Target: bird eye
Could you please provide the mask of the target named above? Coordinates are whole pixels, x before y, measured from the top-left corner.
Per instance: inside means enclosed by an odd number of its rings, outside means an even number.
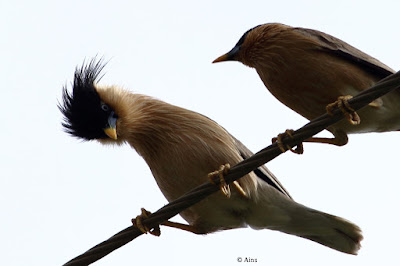
[[[107,104],[103,103],[101,105],[101,109],[106,112],[107,112],[111,109],[110,108]]]

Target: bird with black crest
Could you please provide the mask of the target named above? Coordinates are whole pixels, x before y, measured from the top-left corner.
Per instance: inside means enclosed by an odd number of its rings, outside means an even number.
[[[63,126],[69,134],[83,140],[96,140],[103,144],[128,144],[146,161],[161,191],[169,202],[176,199],[197,186],[209,181],[207,176],[222,165],[234,165],[253,154],[245,146],[214,121],[198,113],[172,105],[157,99],[125,90],[115,86],[102,86],[97,83],[104,65],[94,59],[90,63],[76,69],[72,92],[64,87],[62,101],[58,107],[64,116]],[[262,166],[239,179],[227,197],[221,193],[215,193],[199,203],[180,213],[188,224],[180,224],[168,221],[163,224],[199,234],[206,234],[218,231],[250,226],[254,229],[271,229],[305,238],[345,253],[356,254],[359,249],[362,237],[360,228],[347,220],[306,207],[294,201],[277,179],[266,167]],[[142,230],[150,230],[135,224]]]

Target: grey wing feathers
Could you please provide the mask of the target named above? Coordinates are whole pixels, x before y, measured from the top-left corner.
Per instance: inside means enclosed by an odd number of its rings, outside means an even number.
[[[311,29],[297,28],[292,29],[297,32],[313,39],[323,46],[327,51],[335,54],[350,62],[359,66],[377,77],[377,79],[381,79],[389,75],[394,73],[395,71],[378,60],[361,51],[345,42],[337,38],[325,33]]]
[[[253,171],[256,175],[259,178],[263,180],[283,194],[291,199],[293,199],[292,198],[285,188],[283,186],[273,174],[267,167],[263,165],[263,166],[260,167]],[[232,138],[235,141],[236,147],[240,154],[243,159],[247,159],[253,155],[253,152],[249,150],[246,146],[233,136],[224,128],[222,127]],[[204,115],[200,114],[215,123],[219,126],[221,126],[213,120],[208,117]]]
[[[263,165],[255,170],[254,171],[254,172],[257,176],[258,177],[263,180],[276,189],[288,197],[291,198],[291,197],[287,191],[273,174],[267,167]],[[236,146],[240,153],[243,159],[250,158],[253,154],[247,147],[234,137],[232,136],[236,143]]]

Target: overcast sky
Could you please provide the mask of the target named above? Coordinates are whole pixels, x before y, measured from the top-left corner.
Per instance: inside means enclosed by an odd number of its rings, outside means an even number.
[[[101,84],[115,84],[139,93],[150,95],[173,104],[202,113],[214,119],[255,152],[270,144],[271,138],[288,128],[298,129],[307,121],[280,103],[267,91],[254,70],[234,62],[210,64],[216,57],[230,50],[245,31],[258,24],[276,22],[321,30],[340,38],[384,62],[395,70],[400,67],[399,1],[225,1],[205,0],[194,3],[190,1],[4,1],[0,2],[0,72],[1,82],[0,113],[2,146],[1,153],[0,203],[2,215],[0,221],[2,265],[60,265],[130,225],[130,219],[139,214],[141,206],[153,212],[167,203],[145,163],[129,146],[105,147],[96,142],[82,142],[65,134],[61,126],[62,117],[57,108],[63,86],[70,86],[76,66],[97,55],[109,60]],[[239,229],[201,236],[163,227],[161,238],[143,235],[99,261],[94,265],[158,265],[239,265],[237,257],[256,258],[259,265],[389,265],[398,260],[399,216],[399,175],[398,166],[399,132],[375,134],[351,135],[348,146],[340,147],[317,144],[305,144],[305,154],[300,156],[288,152],[269,163],[269,167],[298,202],[313,208],[346,218],[362,227],[365,238],[358,256],[344,254],[304,239],[268,230]],[[174,221],[183,221],[179,216]]]

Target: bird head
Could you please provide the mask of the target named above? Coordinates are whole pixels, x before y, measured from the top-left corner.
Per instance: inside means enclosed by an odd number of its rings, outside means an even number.
[[[269,47],[273,46],[273,37],[283,29],[289,27],[282,24],[273,23],[269,23],[256,26],[245,32],[233,48],[227,53],[219,57],[212,62],[213,63],[228,61],[238,61],[250,67],[256,67],[255,63],[262,61],[261,59],[269,54],[268,51]]]
[[[65,86],[63,89],[62,103],[58,106],[64,117],[64,121],[62,124],[68,134],[87,140],[98,139],[117,139],[116,123],[118,116],[111,106],[102,100],[96,88],[96,82],[100,80],[102,76],[100,76],[101,72],[104,67],[102,60],[98,61],[94,59],[88,64],[76,69],[74,79],[72,92],[69,92]]]

